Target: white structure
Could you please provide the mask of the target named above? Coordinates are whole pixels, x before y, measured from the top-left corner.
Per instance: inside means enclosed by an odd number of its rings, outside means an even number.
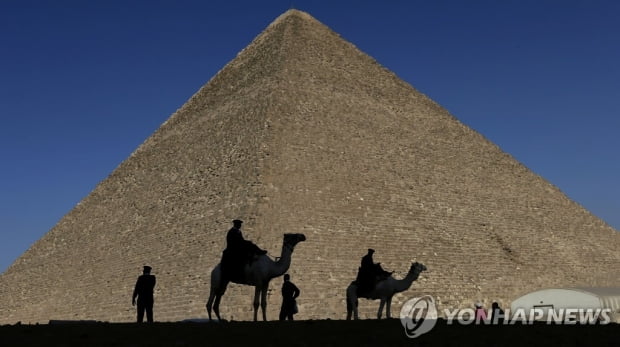
[[[560,309],[610,309],[611,313],[610,317],[612,321],[620,322],[620,287],[611,287],[609,288],[554,288],[541,290],[529,293],[514,300],[511,305],[511,311],[514,312],[518,309],[524,309],[527,311],[534,309],[540,309],[547,310],[551,309],[556,311]]]

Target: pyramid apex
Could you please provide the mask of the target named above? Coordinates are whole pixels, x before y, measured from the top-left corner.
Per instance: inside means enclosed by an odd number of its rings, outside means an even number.
[[[304,19],[314,21],[318,21],[308,13],[297,9],[291,8],[286,11],[279,16],[273,21],[271,25],[274,25],[288,18],[293,17],[298,17]]]
[[[291,8],[284,12],[281,16],[289,16],[293,15],[304,16],[309,16],[311,17],[308,13],[294,8]]]

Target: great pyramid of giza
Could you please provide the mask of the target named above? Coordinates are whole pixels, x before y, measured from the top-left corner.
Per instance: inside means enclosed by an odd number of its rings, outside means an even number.
[[[209,272],[219,261],[231,219],[244,219],[244,236],[278,256],[284,232],[304,233],[308,239],[296,247],[289,273],[301,291],[299,319],[345,318],[345,288],[355,277],[360,259],[369,247],[376,249],[375,260],[401,278],[414,260],[429,267],[410,289],[394,298],[393,313],[406,299],[423,294],[433,295],[441,308],[471,307],[474,302],[510,304],[511,300],[526,292],[549,286],[619,286],[620,273],[620,234],[482,136],[460,122],[447,111],[309,15],[296,9],[283,13],[177,111],[127,159],[0,277],[0,323],[45,322],[51,319],[133,321],[135,314],[130,302],[133,287],[143,265],[151,265],[158,280],[155,295],[155,320],[170,321],[206,316],[205,305],[209,290]],[[231,285],[221,304],[223,319],[251,320],[253,287]],[[277,319],[282,279],[272,280],[268,318]],[[378,302],[361,301],[360,316],[375,317]]]

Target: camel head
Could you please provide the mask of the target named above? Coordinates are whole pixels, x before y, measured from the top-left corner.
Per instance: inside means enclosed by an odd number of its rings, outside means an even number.
[[[306,239],[305,235],[300,233],[287,233],[285,234],[284,235],[284,244],[293,247],[300,242],[305,241]]]
[[[415,273],[419,274],[423,271],[427,271],[427,267],[421,263],[415,262],[414,264],[413,262],[409,271],[411,273]]]

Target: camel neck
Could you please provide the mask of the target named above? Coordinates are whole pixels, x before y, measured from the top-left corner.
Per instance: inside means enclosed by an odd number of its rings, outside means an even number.
[[[280,276],[287,272],[290,266],[291,261],[291,257],[293,250],[293,246],[284,242],[283,244],[280,258],[275,262],[275,266],[272,269],[271,274],[271,278]]]
[[[412,270],[408,272],[406,276],[404,278],[400,280],[396,280],[396,284],[395,288],[397,292],[401,292],[406,290],[411,286],[412,282],[416,280],[419,276],[419,272],[415,271],[417,270],[412,269]]]

